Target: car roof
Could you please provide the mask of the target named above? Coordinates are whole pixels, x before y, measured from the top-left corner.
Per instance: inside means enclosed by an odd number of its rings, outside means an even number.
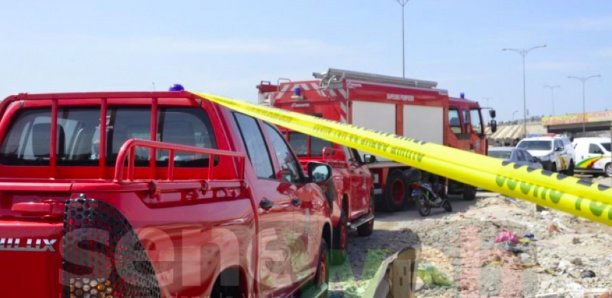
[[[548,141],[556,139],[567,139],[567,137],[563,136],[542,136],[538,137],[528,137],[521,140],[521,142],[524,141]]]
[[[606,142],[610,142],[611,140],[610,138],[602,137],[583,137],[579,138],[575,138],[574,140],[574,143],[581,142],[595,142],[599,143]]]

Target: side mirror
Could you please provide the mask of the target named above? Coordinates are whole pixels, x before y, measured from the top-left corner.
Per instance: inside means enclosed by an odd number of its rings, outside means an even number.
[[[331,178],[332,174],[332,168],[328,165],[324,163],[314,162],[309,162],[307,165],[308,174],[311,182],[317,183],[321,183],[326,182]]]
[[[497,124],[496,119],[495,121],[494,119],[490,121],[490,124],[491,132],[494,133],[497,131]]]
[[[368,164],[377,162],[376,156],[369,154],[364,154],[364,163]]]
[[[556,152],[560,152],[564,150],[563,149],[562,147],[556,147],[555,150]]]
[[[496,111],[494,109],[490,109],[489,112],[489,114],[491,118],[495,118],[496,116]]]

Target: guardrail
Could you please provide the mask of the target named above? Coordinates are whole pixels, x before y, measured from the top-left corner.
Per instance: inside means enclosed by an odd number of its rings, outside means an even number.
[[[191,146],[169,143],[139,139],[129,139],[124,143],[119,151],[115,164],[114,182],[124,182],[124,168],[127,167],[127,172],[125,180],[134,181],[135,157],[135,152],[137,147],[152,149],[148,160],[156,157],[153,153],[157,150],[161,150],[168,151],[167,181],[174,181],[175,157],[177,152],[182,152],[194,154],[204,154],[209,156],[208,160],[207,169],[208,179],[213,181],[214,177],[215,160],[217,156],[224,156],[238,159],[238,171],[236,180],[244,180],[244,171],[246,158],[243,153],[207,148],[203,148]],[[156,171],[155,162],[152,162],[153,166],[153,171]],[[125,165],[127,159],[127,166]]]

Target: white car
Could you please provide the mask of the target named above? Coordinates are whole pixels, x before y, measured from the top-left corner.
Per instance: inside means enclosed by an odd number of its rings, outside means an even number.
[[[603,174],[608,177],[612,177],[612,163],[611,142],[611,138],[576,138],[573,143],[574,144],[576,160],[576,166],[575,170],[578,172],[596,174]]]
[[[517,144],[517,148],[522,148],[528,151],[533,156],[538,158],[541,162],[545,170],[549,170],[555,172],[560,172],[562,171],[569,175],[573,175],[575,164],[575,156],[574,149],[568,137],[555,135],[555,136],[530,137],[522,140]]]

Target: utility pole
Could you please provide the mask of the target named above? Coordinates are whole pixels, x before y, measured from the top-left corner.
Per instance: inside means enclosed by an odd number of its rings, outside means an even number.
[[[544,88],[546,88],[550,89],[551,93],[551,98],[552,112],[552,116],[555,116],[555,109],[554,104],[555,106],[554,99],[554,89],[556,88],[560,88],[560,86],[558,85],[545,85]]]
[[[523,78],[523,137],[527,136],[527,118],[526,95],[526,79],[525,62],[525,58],[528,53],[533,50],[546,47],[546,45],[535,46],[530,48],[522,49],[505,48],[501,51],[510,51],[515,52],[522,56]]]
[[[586,131],[586,121],[585,100],[586,96],[584,95],[586,94],[585,89],[586,81],[593,78],[598,77],[602,77],[600,76],[602,75],[598,74],[596,75],[592,75],[584,77],[570,76],[567,77],[570,79],[574,79],[579,80],[582,84],[582,131],[584,135]]]
[[[409,1],[410,0],[396,0],[398,3],[402,8],[402,77],[405,78],[405,20],[404,22],[405,14],[405,7]]]

